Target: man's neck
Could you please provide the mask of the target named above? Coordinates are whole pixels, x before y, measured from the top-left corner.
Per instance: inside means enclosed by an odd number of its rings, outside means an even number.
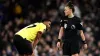
[[[73,18],[74,16],[74,14],[72,12],[69,16],[68,14],[68,18]]]

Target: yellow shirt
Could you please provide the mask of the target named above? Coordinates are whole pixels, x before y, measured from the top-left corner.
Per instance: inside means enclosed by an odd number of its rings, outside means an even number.
[[[16,33],[16,35],[19,35],[23,38],[27,38],[25,39],[31,42],[34,41],[34,40],[36,37],[38,31],[41,31],[43,33],[46,29],[46,25],[45,25],[42,23],[36,23],[32,24],[29,24],[31,25],[27,26]]]

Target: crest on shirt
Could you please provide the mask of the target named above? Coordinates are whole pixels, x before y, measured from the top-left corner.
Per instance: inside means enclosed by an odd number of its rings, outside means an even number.
[[[71,29],[75,29],[76,28],[74,24],[73,26],[72,24]]]

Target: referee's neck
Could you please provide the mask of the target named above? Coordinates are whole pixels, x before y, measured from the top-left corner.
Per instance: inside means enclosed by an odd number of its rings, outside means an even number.
[[[69,16],[68,14],[68,18],[73,18],[74,16],[74,14],[72,12]]]

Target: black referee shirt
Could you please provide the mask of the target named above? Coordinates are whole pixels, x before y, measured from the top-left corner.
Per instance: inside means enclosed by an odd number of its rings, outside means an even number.
[[[82,30],[83,29],[82,24],[80,18],[79,18],[75,16],[72,18],[64,17],[62,18],[60,23],[61,27],[65,28],[64,29],[64,33],[63,40],[69,39],[73,40],[71,39],[78,40],[80,39],[79,30]]]

